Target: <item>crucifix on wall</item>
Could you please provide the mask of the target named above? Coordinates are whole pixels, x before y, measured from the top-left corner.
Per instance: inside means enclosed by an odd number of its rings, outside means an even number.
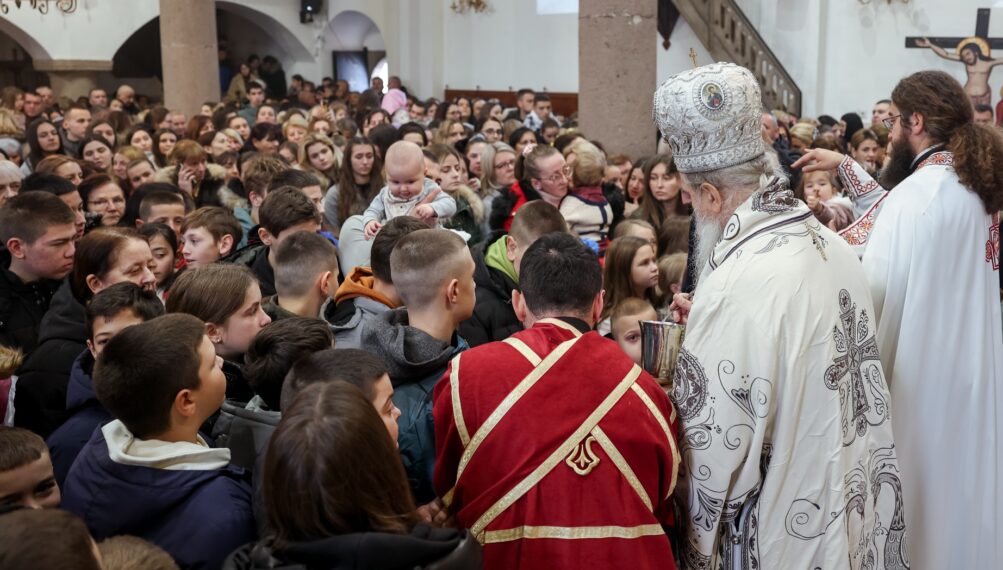
[[[992,91],[989,85],[989,78],[992,68],[1003,63],[1003,59],[992,59],[991,49],[1003,49],[1003,38],[989,38],[989,23],[991,9],[981,7],[977,12],[975,35],[968,37],[906,37],[905,48],[928,48],[941,58],[965,63],[967,78],[965,89],[973,105],[992,105]],[[948,48],[953,48],[954,52],[949,52]]]

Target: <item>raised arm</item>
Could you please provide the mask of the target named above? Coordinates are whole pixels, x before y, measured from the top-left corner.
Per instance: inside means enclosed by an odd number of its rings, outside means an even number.
[[[929,47],[934,53],[940,57],[948,60],[957,61],[961,61],[960,55],[956,54],[951,54],[942,48],[932,43],[929,39],[924,37],[916,40],[916,45],[919,47]]]

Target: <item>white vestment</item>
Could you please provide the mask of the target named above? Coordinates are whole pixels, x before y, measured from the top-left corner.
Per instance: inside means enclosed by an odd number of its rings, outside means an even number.
[[[898,446],[910,534],[909,553],[917,568],[1003,569],[1003,448],[1003,346],[999,292],[999,217],[987,214],[979,197],[960,184],[949,152],[939,152],[921,163],[916,171],[891,191],[872,230],[863,261],[876,308],[878,345],[892,396],[893,423]]]
[[[684,470],[680,470],[680,496],[687,509],[686,534],[679,561],[682,568],[798,569],[906,569],[904,504],[889,411],[889,396],[876,344],[874,312],[864,273],[854,250],[835,233],[820,225],[806,206],[776,179],[741,205],[729,222],[697,287],[671,394],[681,421]]]

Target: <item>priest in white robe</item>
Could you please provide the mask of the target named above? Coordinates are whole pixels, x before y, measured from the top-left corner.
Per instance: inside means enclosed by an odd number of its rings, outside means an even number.
[[[877,347],[874,311],[863,270],[851,246],[817,221],[788,188],[775,157],[759,138],[760,91],[750,71],[730,64],[715,64],[682,73],[666,81],[655,95],[655,117],[691,194],[697,223],[697,262],[703,269],[697,285],[671,395],[681,420],[683,461],[679,484],[686,513],[680,560],[681,568],[846,569],[908,569],[905,549],[908,503],[903,499],[892,429],[889,395]]]
[[[893,92],[890,163],[882,177],[883,186],[891,188],[870,233],[863,260],[877,312],[877,343],[892,394],[893,422],[900,459],[910,535],[909,553],[918,568],[1003,568],[1003,345],[999,291],[999,211],[1003,204],[1003,139],[996,128],[974,125],[972,110],[959,83],[943,72],[921,72],[903,79]],[[806,171],[828,168],[839,156],[813,151],[804,159]]]

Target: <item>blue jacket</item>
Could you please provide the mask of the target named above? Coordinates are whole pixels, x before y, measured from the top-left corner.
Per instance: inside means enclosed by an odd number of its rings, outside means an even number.
[[[94,392],[92,380],[92,372],[95,361],[89,350],[85,350],[75,359],[71,372],[67,391],[66,408],[70,416],[66,422],[50,435],[47,441],[54,469],[55,477],[61,489],[64,485],[66,477],[76,457],[92,436],[96,428],[114,419],[98,401]]]
[[[414,495],[419,504],[425,504],[436,497],[431,483],[435,462],[435,440],[432,410],[432,393],[435,385],[441,380],[451,359],[470,346],[456,334],[449,343],[434,338],[423,331],[408,325],[407,309],[396,309],[384,312],[368,322],[362,333],[362,348],[379,356],[386,365],[394,389],[393,402],[400,409],[398,442],[399,450]]]
[[[67,478],[61,508],[82,517],[96,541],[122,534],[137,536],[164,548],[185,569],[219,569],[228,554],[240,546],[256,538],[251,502],[251,489],[246,471],[231,466],[221,469],[197,470],[172,470],[121,464],[112,461],[103,431],[98,429],[80,453]]]

